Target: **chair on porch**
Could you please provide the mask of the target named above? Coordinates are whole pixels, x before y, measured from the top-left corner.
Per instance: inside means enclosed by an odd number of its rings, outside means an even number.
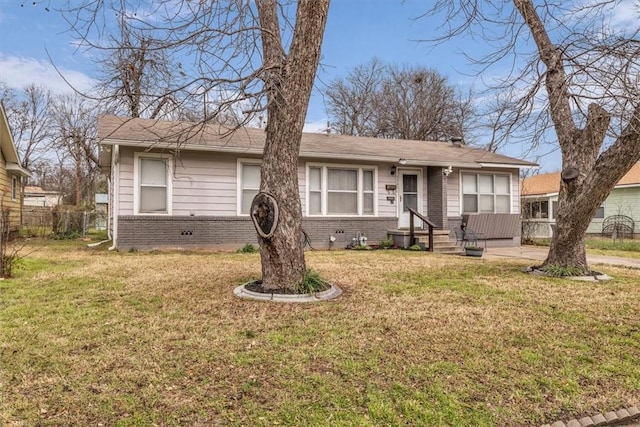
[[[461,247],[472,246],[479,246],[478,242],[479,240],[483,241],[483,246],[486,251],[486,239],[485,235],[481,233],[477,233],[472,229],[463,225],[452,228],[453,233],[454,232],[456,240],[456,245],[460,244]]]

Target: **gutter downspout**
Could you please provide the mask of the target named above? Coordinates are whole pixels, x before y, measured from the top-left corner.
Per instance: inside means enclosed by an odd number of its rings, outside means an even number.
[[[109,186],[110,196],[112,203],[110,211],[110,216],[112,223],[112,230],[111,234],[112,242],[112,246],[107,249],[110,251],[117,249],[118,223],[117,219],[119,210],[119,145],[115,144],[113,148],[111,166],[112,174],[111,181]]]

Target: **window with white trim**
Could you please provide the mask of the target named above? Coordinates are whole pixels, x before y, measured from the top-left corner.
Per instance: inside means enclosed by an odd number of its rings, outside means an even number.
[[[134,187],[135,197],[134,208],[136,214],[171,214],[171,160],[169,156],[149,153],[135,153],[134,176]]]
[[[344,215],[355,216],[376,214],[375,203],[375,184],[376,172],[375,168],[367,167],[332,165],[325,166],[315,165],[308,165],[307,196],[308,200],[307,207],[308,215]]]
[[[250,212],[251,204],[254,198],[259,191],[260,187],[261,173],[261,166],[259,162],[249,161],[239,161],[239,213],[243,215],[248,215]]]
[[[463,213],[511,213],[511,202],[510,179],[510,175],[490,174],[462,173],[462,179]]]

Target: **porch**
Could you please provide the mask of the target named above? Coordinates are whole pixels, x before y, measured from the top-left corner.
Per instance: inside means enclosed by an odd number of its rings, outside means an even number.
[[[388,230],[387,233],[394,243],[394,245],[400,248],[407,248],[415,244],[419,244],[427,250],[429,247],[429,230],[419,229],[414,230],[414,243],[411,242],[411,232],[407,229],[394,229],[392,230]],[[450,230],[433,230],[433,252],[451,254],[461,254],[463,249],[455,244],[455,239],[450,239]]]

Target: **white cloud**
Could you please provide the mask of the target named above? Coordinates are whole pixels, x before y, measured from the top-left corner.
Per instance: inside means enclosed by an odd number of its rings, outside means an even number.
[[[24,57],[11,55],[7,55],[0,53],[0,80],[9,86],[17,89],[21,89],[26,85],[32,83],[43,86],[50,89],[53,93],[69,93],[74,90],[68,85],[72,85],[75,90],[82,92],[88,92],[94,85],[94,81],[87,75],[79,71],[58,67],[58,72],[50,62],[30,57]],[[60,75],[64,76],[64,80]]]
[[[326,133],[328,118],[318,120],[309,122],[305,122],[303,132],[308,133]]]
[[[615,5],[611,12],[611,22],[613,26],[624,28],[629,24],[636,24],[639,16],[639,8],[637,3],[632,0],[627,0]]]

